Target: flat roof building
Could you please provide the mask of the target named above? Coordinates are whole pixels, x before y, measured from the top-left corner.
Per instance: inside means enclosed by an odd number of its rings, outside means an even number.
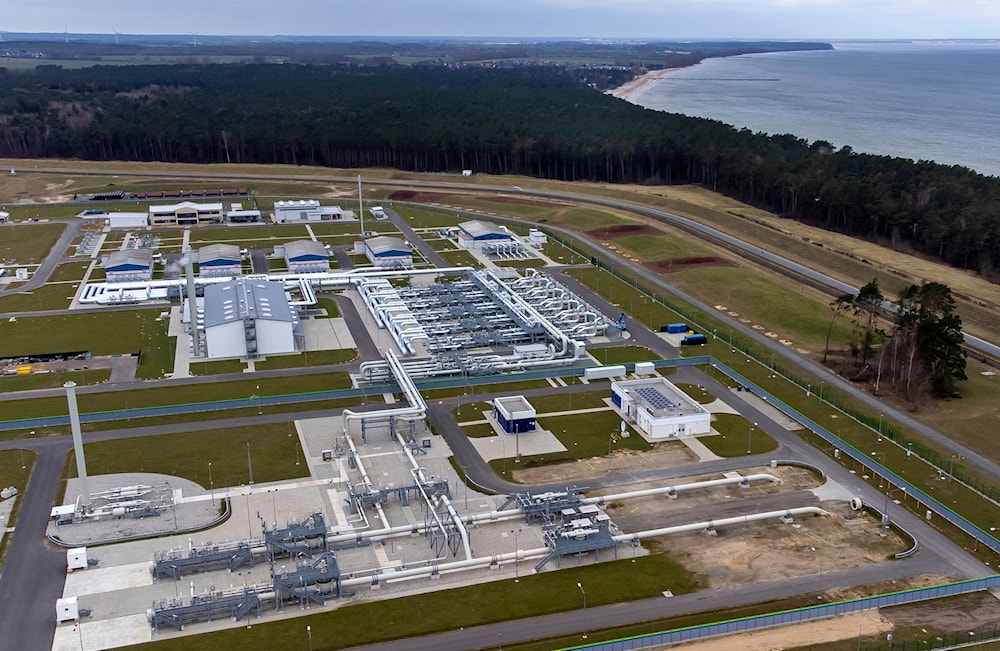
[[[290,273],[320,273],[329,271],[329,252],[322,243],[310,240],[300,240],[284,244],[283,255]]]
[[[137,212],[112,212],[107,214],[106,218],[109,227],[113,229],[122,228],[146,228],[149,224],[149,213]]]
[[[199,277],[229,277],[240,276],[242,272],[242,257],[238,246],[225,244],[212,244],[199,249],[198,253]]]
[[[503,242],[512,240],[512,234],[502,227],[491,223],[478,220],[473,220],[459,224],[457,236],[459,247],[467,249],[482,248],[484,244]]]
[[[207,353],[210,359],[229,358],[255,358],[271,354],[293,353],[296,349],[295,340],[301,329],[297,315],[289,303],[282,284],[277,282],[239,278],[228,282],[206,285],[204,300],[204,324]]]
[[[611,385],[611,397],[614,404],[645,436],[652,440],[707,434],[711,433],[711,417],[710,413],[664,378],[657,377],[649,379],[618,381],[613,381]]]
[[[345,218],[344,211],[338,206],[322,206],[318,200],[291,200],[287,201],[277,201],[274,205],[274,221],[278,223],[329,221],[337,221]]]
[[[493,399],[493,415],[506,433],[522,433],[532,431],[536,428],[536,411],[528,401],[522,396],[506,396]]]
[[[364,252],[369,261],[374,265],[383,269],[413,269],[412,251],[403,240],[395,237],[379,236],[364,241]]]
[[[146,248],[128,249],[113,252],[104,260],[104,267],[107,283],[146,281],[151,280],[153,268],[153,250]]]

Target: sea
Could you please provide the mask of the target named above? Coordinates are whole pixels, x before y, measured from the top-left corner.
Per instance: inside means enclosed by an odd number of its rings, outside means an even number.
[[[855,151],[966,166],[986,175],[1000,176],[1000,41],[833,42],[834,50],[759,54],[707,59],[698,65],[674,71],[652,84],[635,102],[648,108],[719,120],[736,127],[773,134],[790,134],[808,141],[825,140],[838,147],[849,146]]]

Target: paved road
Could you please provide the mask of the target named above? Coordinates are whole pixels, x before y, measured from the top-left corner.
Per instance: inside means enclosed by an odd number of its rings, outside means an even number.
[[[385,213],[393,224],[401,231],[408,242],[423,255],[424,258],[432,265],[439,268],[446,268],[454,266],[446,260],[419,236],[413,228],[395,211],[389,208],[385,208]]]

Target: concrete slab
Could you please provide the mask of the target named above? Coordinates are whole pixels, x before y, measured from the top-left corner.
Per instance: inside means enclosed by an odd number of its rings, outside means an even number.
[[[773,406],[764,398],[758,396],[749,391],[740,391],[732,390],[731,395],[740,398],[765,414],[768,418],[782,427],[790,431],[793,431],[804,428],[801,424],[785,415],[784,413]]]
[[[63,593],[63,597],[82,596],[152,585],[153,582],[149,567],[150,561],[103,568],[98,568],[75,572],[67,575]]]
[[[306,351],[347,349],[355,347],[355,343],[343,318],[336,318],[309,319],[302,322],[305,341],[305,347]]]
[[[489,461],[505,457],[510,458],[515,457],[515,453],[518,448],[522,456],[548,454],[567,451],[565,447],[551,431],[545,430],[537,430],[532,432],[521,434],[517,436],[507,434],[489,437],[471,439],[472,444],[483,459]]]
[[[810,490],[822,501],[831,500],[838,500],[849,501],[858,495],[836,481],[829,479],[822,485]]]
[[[128,616],[96,621],[83,621],[79,626],[67,623],[56,628],[53,642],[52,651],[95,651],[129,645],[146,643],[152,641],[152,630],[143,613]]]

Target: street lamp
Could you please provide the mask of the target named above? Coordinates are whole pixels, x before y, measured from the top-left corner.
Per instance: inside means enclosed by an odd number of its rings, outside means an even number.
[[[577,585],[581,592],[583,596],[583,600],[584,620],[585,624],[583,633],[582,637],[585,639],[588,637],[586,629],[586,618],[587,598],[586,593],[583,587],[581,582],[578,582]]]
[[[261,398],[259,385],[260,384],[256,385],[256,395],[258,407],[258,415],[262,415],[262,410],[261,401],[260,403]]]
[[[252,467],[251,450],[249,442],[246,442],[247,455],[248,467],[248,474],[249,484],[252,485],[254,484]]]
[[[519,573],[518,569],[519,561],[519,551],[518,536],[520,529],[518,528],[513,531],[515,538],[515,582],[519,582]]]
[[[752,423],[749,428],[748,432],[747,449],[747,455],[751,454],[751,441],[752,433],[754,429],[757,425],[757,423]]]
[[[885,496],[885,506],[883,514],[883,520],[880,536],[884,538],[887,534],[887,529],[890,523],[889,511],[890,507],[890,495],[895,492],[902,491],[905,499],[906,486],[895,489],[887,490]]]
[[[214,483],[212,475],[212,463],[210,460],[208,463],[208,472],[210,481],[210,485],[211,499],[212,505],[214,508]]]
[[[881,442],[882,438],[882,425],[883,415],[885,414],[880,414],[879,418],[878,431],[878,441]]]
[[[309,651],[312,651],[312,643],[311,630],[311,626],[307,625],[306,629],[307,631],[309,646]]]

